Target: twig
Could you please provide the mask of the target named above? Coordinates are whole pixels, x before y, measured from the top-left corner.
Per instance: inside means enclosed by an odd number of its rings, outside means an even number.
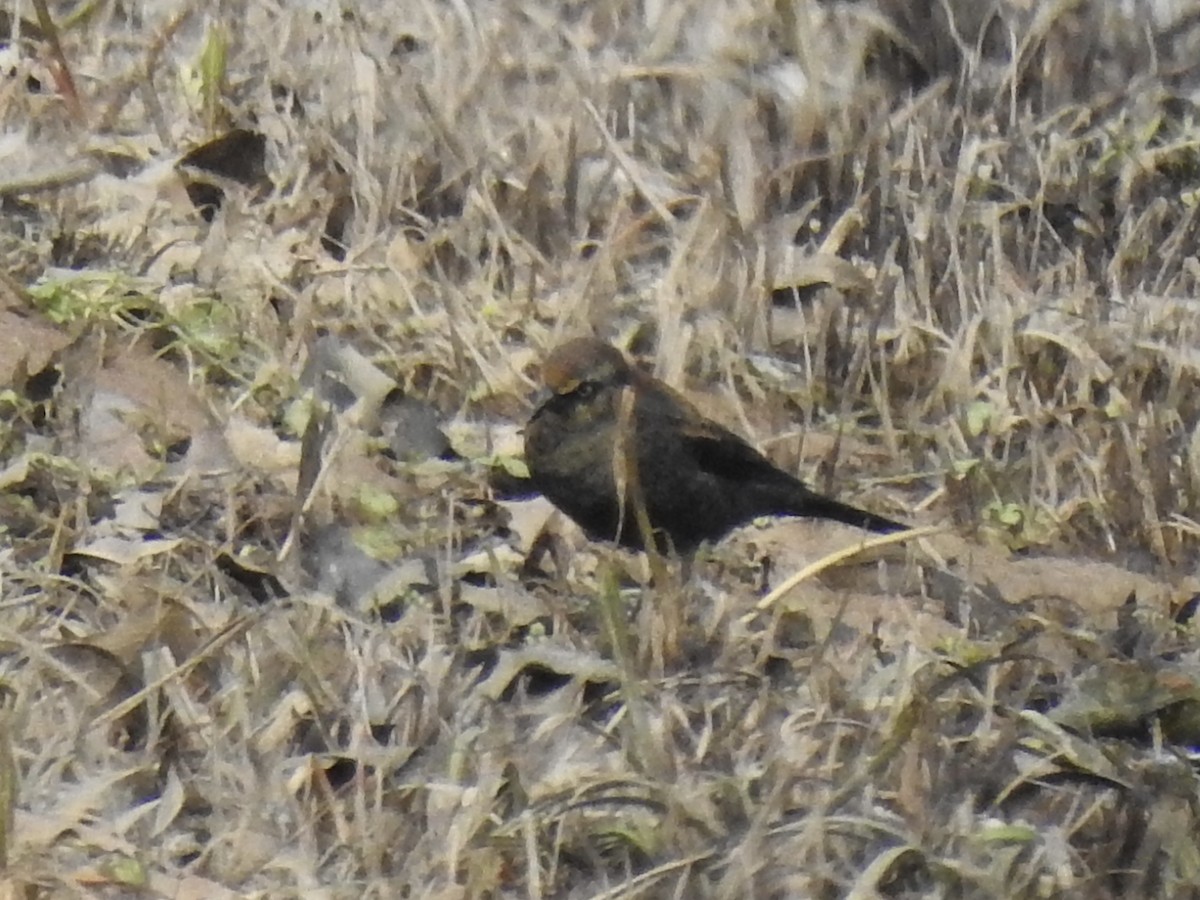
[[[59,32],[50,15],[45,0],[32,0],[37,14],[38,21],[48,43],[51,57],[51,70],[55,81],[73,119],[81,125],[86,123],[83,106],[59,39]]]
[[[922,528],[912,529],[880,536],[860,542],[828,555],[810,564],[791,576],[760,600],[756,605],[754,611],[743,616],[741,620],[742,624],[748,624],[760,613],[769,609],[801,583],[817,574],[865,551],[943,532],[946,528],[938,526],[930,526]]]

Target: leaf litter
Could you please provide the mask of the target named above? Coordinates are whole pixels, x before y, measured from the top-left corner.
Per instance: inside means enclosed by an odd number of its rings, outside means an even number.
[[[1127,3],[943,5],[880,3],[401,7],[246,6],[235,19],[165,2],[132,15],[118,4],[20,24],[0,81],[0,605],[0,823],[4,889],[67,897],[133,889],[154,896],[1178,896],[1195,885],[1196,659],[1193,626],[1198,518],[1194,88],[1195,14],[1186,3],[1156,2],[1135,29]],[[930,531],[865,553],[852,529],[809,522],[757,522],[703,553],[690,572],[588,542],[529,490],[519,432],[535,401],[537,360],[560,338],[592,330],[610,339],[817,486]]]

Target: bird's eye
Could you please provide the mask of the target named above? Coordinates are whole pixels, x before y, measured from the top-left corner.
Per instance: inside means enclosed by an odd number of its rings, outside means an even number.
[[[572,393],[574,397],[585,401],[590,399],[596,395],[597,391],[597,386],[595,382],[589,381],[584,381],[579,384]]]

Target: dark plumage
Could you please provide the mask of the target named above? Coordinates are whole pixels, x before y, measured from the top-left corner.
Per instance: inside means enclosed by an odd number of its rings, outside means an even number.
[[[704,541],[718,539],[736,527],[765,514],[830,519],[875,532],[903,531],[905,525],[817,494],[772,463],[737,435],[704,417],[691,403],[660,381],[630,365],[619,350],[597,339],[579,338],[554,349],[543,365],[542,378],[552,396],[535,411],[525,430],[526,461],[535,487],[595,539],[615,539],[633,549],[644,546],[632,504],[627,501],[622,515],[614,467],[614,449],[620,436],[633,441],[639,479],[648,517],[661,545],[685,554]],[[621,402],[626,388],[631,392],[632,412],[621,426]]]

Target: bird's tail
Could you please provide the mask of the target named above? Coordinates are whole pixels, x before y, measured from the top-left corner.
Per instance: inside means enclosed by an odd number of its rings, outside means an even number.
[[[810,493],[793,513],[798,516],[829,519],[879,534],[907,530],[910,526],[815,493]]]

